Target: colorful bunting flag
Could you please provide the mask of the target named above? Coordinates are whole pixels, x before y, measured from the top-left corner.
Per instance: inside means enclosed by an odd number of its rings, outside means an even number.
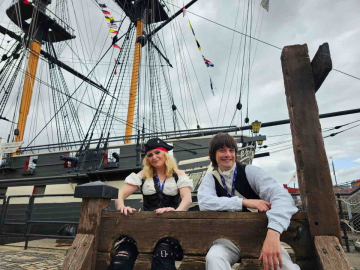
[[[210,78],[210,84],[212,92],[213,96],[214,94],[214,92],[213,85],[211,77]]]
[[[118,31],[110,29],[109,32],[113,34],[118,34]]]
[[[115,48],[117,48],[121,50],[121,47],[115,44],[112,46]],[[116,30],[116,32],[117,32],[117,31]]]
[[[269,9],[269,0],[262,0],[261,5],[265,10],[267,10],[268,13]]]
[[[105,10],[102,10],[103,14],[108,15],[110,15],[110,12]]]
[[[214,67],[214,64],[203,56],[204,61],[206,66],[209,67]]]
[[[101,8],[106,8],[108,7],[104,4],[102,4],[98,3]]]
[[[195,37],[195,33],[191,24],[190,20],[189,19],[189,24],[193,34]]]
[[[108,27],[113,29],[117,29],[117,25],[115,24],[108,23]]]
[[[120,65],[121,64],[120,61],[115,58],[114,57],[115,63],[115,65]]]
[[[186,13],[186,9],[184,5],[182,11],[183,9],[183,17],[185,17]]]
[[[199,51],[201,51],[201,47],[197,39],[196,38],[195,36],[195,40],[198,47]]]

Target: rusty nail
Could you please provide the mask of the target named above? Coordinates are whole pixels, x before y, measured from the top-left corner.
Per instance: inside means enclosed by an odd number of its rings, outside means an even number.
[[[76,249],[76,246],[73,246],[73,249]]]
[[[86,246],[88,244],[86,242],[82,245]]]
[[[340,251],[340,247],[339,246],[335,246],[335,248],[339,251]]]
[[[327,251],[324,247],[323,252],[325,255],[327,252]]]

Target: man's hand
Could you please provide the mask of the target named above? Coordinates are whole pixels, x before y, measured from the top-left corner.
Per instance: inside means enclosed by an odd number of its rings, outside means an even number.
[[[279,265],[281,270],[283,266],[281,254],[280,233],[270,229],[268,229],[267,235],[262,248],[261,254],[259,258],[259,260],[263,260],[263,269],[266,270],[277,270]]]
[[[242,204],[247,208],[257,209],[260,212],[265,212],[271,209],[271,204],[268,202],[263,200],[255,199],[243,199],[243,200]]]

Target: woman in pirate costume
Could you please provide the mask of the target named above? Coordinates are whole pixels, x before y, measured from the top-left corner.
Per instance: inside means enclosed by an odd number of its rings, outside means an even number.
[[[137,174],[133,173],[128,176],[125,180],[125,185],[120,189],[118,198],[115,202],[117,210],[126,215],[137,210],[125,205],[124,200],[138,189],[143,193],[143,207],[144,211],[154,211],[158,214],[171,211],[187,211],[192,203],[191,192],[193,188],[193,184],[185,172],[178,169],[174,158],[167,153],[174,148],[158,138],[154,138],[149,140],[145,145],[145,156],[143,160],[143,170]],[[151,269],[161,270],[162,269],[175,269],[175,260],[182,260],[182,251],[179,242],[175,239],[167,237],[160,240],[155,249]],[[111,263],[109,269],[132,269],[138,254],[135,241],[127,237],[120,240],[118,246],[115,247],[116,251]]]

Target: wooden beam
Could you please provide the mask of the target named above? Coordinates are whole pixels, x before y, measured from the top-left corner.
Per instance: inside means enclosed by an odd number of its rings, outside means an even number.
[[[328,43],[323,43],[325,44],[320,45],[318,50],[315,55],[311,63],[313,74],[315,86],[315,93],[319,89],[329,73],[332,69],[332,63],[329,46]]]
[[[318,259],[318,264],[319,270],[339,270],[337,269],[346,270],[350,270],[350,266],[347,260],[343,249],[339,241],[336,237],[330,236],[315,236],[315,242],[316,252]]]
[[[310,229],[311,233],[313,237],[326,235],[331,236],[336,236],[341,242],[340,224],[339,217],[337,213],[336,206],[328,160],[326,155],[319,117],[319,112],[315,96],[315,86],[312,67],[309,58],[307,45],[285,46],[282,52],[281,58],[284,81],[293,142],[293,147],[297,168],[297,172],[302,202],[304,210],[307,211]]]
[[[102,212],[105,208],[109,208],[111,199],[116,197],[117,199],[118,189],[107,185],[99,181],[83,184],[76,187],[74,196],[78,198],[82,198],[81,213],[76,237],[74,243],[82,243],[82,239],[83,235],[86,235],[88,239],[93,239],[91,243],[91,253],[89,250],[89,258],[85,261],[82,257],[85,255],[80,252],[76,252],[73,254],[67,254],[66,259],[67,264],[63,266],[63,269],[81,269],[92,270],[96,269],[97,255],[98,249],[97,249],[99,237],[99,229],[101,221]],[[64,268],[74,264],[74,261],[77,262],[77,268]],[[79,247],[75,245],[76,249]]]
[[[160,215],[149,212],[140,212],[125,216],[118,212],[103,211],[98,246],[98,261],[104,268],[108,267],[110,260],[108,255],[117,239],[122,235],[129,235],[136,241],[138,250],[142,259],[134,265],[136,270],[149,269],[149,265],[145,266],[148,255],[153,253],[156,243],[165,236],[170,236],[178,239],[184,252],[184,265],[190,269],[196,269],[194,265],[200,270],[203,264],[201,258],[205,256],[210,247],[215,240],[221,238],[229,239],[241,250],[242,258],[249,259],[248,264],[257,267],[251,262],[258,259],[261,251],[263,241],[266,235],[268,219],[265,213],[243,213],[213,212],[171,212]],[[288,230],[281,235],[281,241],[290,245],[294,251],[297,261],[301,269],[313,270],[316,263],[316,258],[311,237],[306,213],[300,212],[294,215]],[[298,236],[298,227],[302,227],[302,233]],[[221,228],[227,228],[224,232]]]
[[[93,247],[94,241],[94,235],[84,234],[77,234],[77,235],[72,245],[69,249],[66,257],[61,270],[84,270],[91,269]]]

